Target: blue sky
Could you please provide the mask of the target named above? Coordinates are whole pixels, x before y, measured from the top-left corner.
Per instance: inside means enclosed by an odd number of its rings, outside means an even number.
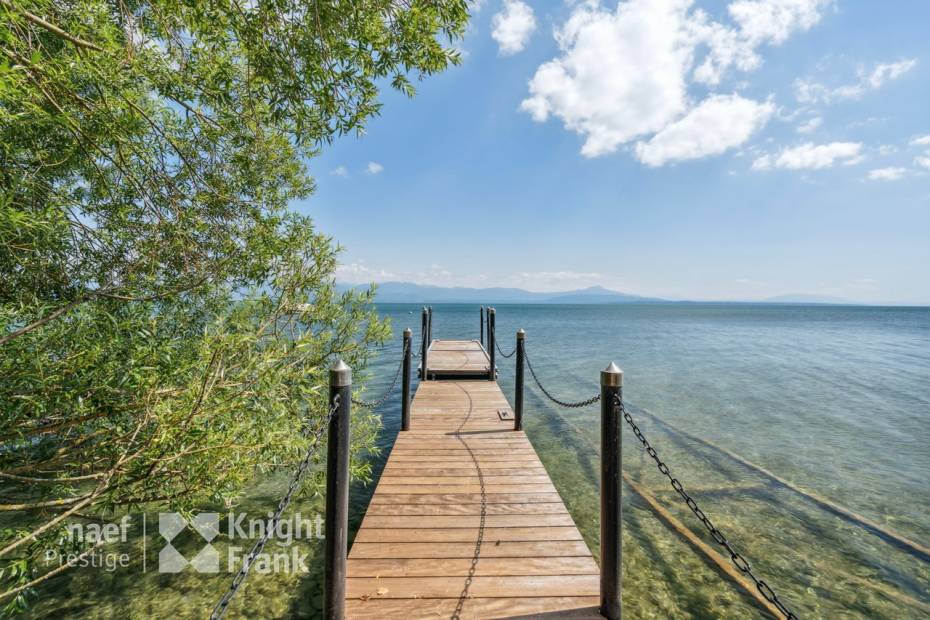
[[[370,122],[365,137],[343,137],[309,164],[319,191],[296,206],[345,247],[338,277],[347,282],[399,280],[448,286],[515,286],[540,291],[568,290],[597,284],[626,292],[672,298],[749,300],[790,293],[825,295],[867,302],[930,304],[930,4],[924,0],[877,2],[845,0],[630,0],[600,3],[487,0],[476,11],[463,42],[463,64],[422,82],[414,99],[385,91],[382,115]]]

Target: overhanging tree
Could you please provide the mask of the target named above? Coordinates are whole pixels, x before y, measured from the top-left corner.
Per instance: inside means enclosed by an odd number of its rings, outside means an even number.
[[[370,310],[371,294],[337,293],[333,283],[338,247],[287,205],[314,190],[304,163],[337,135],[359,131],[378,110],[378,86],[385,83],[412,96],[413,82],[459,61],[451,42],[462,35],[468,16],[465,0],[229,0],[218,2],[103,0],[0,0],[0,377],[0,559],[3,601],[12,609],[22,606],[30,589],[46,577],[33,562],[44,549],[58,545],[60,529],[70,520],[156,503],[184,510],[204,501],[233,498],[261,465],[294,463],[308,446],[299,429],[319,423],[325,408],[325,369],[336,356],[364,368],[370,344],[382,342],[389,328]],[[370,446],[376,419],[359,411],[354,449]]]

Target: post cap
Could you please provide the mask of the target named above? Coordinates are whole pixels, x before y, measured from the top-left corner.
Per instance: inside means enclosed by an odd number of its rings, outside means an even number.
[[[403,334],[405,338],[410,338],[412,335],[412,331],[409,327],[404,330]]]
[[[516,339],[521,340],[525,339],[525,332],[521,327],[516,333]]]
[[[340,358],[330,369],[330,387],[346,387],[352,385],[352,372],[350,367]]]
[[[489,307],[487,310],[489,313],[496,314],[496,309],[492,307]]]
[[[601,387],[622,387],[623,381],[623,371],[612,361],[605,370],[601,371]]]

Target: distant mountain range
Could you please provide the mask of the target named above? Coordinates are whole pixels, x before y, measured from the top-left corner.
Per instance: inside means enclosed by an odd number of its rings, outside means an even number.
[[[558,304],[626,304],[672,302],[677,303],[693,303],[697,301],[668,300],[659,298],[641,296],[611,290],[598,286],[563,292],[534,292],[516,288],[491,287],[486,288],[444,287],[404,282],[386,282],[378,284],[376,300],[381,303],[416,303],[421,304],[444,303],[503,304],[509,303]],[[719,303],[733,303],[855,305],[855,302],[835,297],[796,293],[777,296],[755,301],[737,301]],[[367,288],[367,284],[338,283],[338,289],[343,290],[354,288]]]
[[[604,304],[660,302],[665,300],[633,295],[609,290],[599,286],[595,286],[579,290],[555,293],[532,292],[516,288],[485,288],[443,287],[400,282],[385,282],[378,284],[377,301],[383,303],[466,303],[489,304],[519,303],[558,304]],[[342,289],[368,286],[364,285],[341,284]]]

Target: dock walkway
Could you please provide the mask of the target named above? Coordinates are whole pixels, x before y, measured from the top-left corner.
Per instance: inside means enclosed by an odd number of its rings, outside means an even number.
[[[413,401],[409,431],[400,431],[348,557],[345,612],[348,618],[599,618],[599,569],[525,433],[513,430],[513,413],[497,382],[484,379],[421,381]],[[487,354],[477,341],[434,341],[428,371],[467,370],[488,373]]]
[[[427,358],[428,378],[448,379],[487,378],[490,371],[490,357],[478,340],[433,340],[428,351]]]

